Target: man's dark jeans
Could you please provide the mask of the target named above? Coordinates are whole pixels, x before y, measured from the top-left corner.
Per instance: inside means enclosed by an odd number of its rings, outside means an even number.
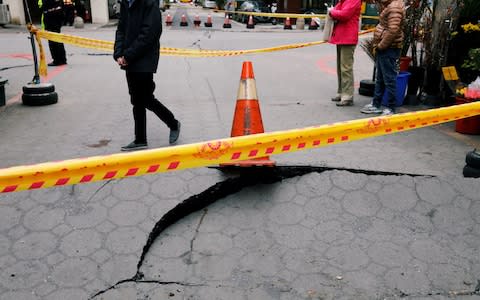
[[[147,143],[146,128],[146,109],[147,109],[153,112],[171,129],[177,129],[178,124],[172,112],[156,99],[154,95],[155,86],[152,73],[132,72],[127,71],[126,75],[129,91],[131,98],[131,103],[133,106],[133,112],[135,127],[135,142],[140,143]]]
[[[381,105],[384,93],[386,93],[388,101],[387,106],[393,111],[395,111],[396,95],[396,86],[398,71],[398,62],[400,55],[400,48],[389,48],[385,50],[377,50],[376,55],[375,61],[376,69],[376,78],[374,95],[373,100],[373,104],[377,107],[381,107]]]

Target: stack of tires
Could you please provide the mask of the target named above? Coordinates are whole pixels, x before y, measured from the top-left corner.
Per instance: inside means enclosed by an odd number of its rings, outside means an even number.
[[[466,158],[466,164],[463,170],[463,173],[464,177],[473,178],[480,178],[480,152],[478,152],[476,148],[474,150],[467,153]]]
[[[57,103],[58,99],[58,95],[55,91],[55,86],[51,83],[30,83],[25,86],[23,86],[23,90],[22,101],[24,105],[31,106],[40,106],[53,104]]]

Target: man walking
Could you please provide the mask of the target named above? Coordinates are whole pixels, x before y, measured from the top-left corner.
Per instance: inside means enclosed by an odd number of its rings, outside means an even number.
[[[129,144],[121,148],[122,151],[140,150],[148,147],[146,132],[146,108],[152,111],[170,128],[169,143],[173,144],[177,141],[180,131],[180,123],[174,116],[172,112],[156,99],[154,95],[155,86],[153,75],[157,69],[159,59],[160,39],[162,31],[162,24],[161,15],[157,0],[122,0],[118,25],[116,33],[113,57],[120,67],[126,71],[126,77],[133,111],[135,140]]]
[[[43,14],[43,18],[45,30],[53,32],[60,33],[64,20],[64,15],[63,0],[43,0],[42,6]],[[53,61],[48,64],[48,66],[58,66],[67,64],[66,54],[64,44],[56,42],[49,41],[49,47],[50,51]]]
[[[403,0],[377,0],[379,7],[379,22],[375,29],[373,41],[375,52],[376,77],[374,94],[372,103],[365,106],[361,109],[361,113],[374,114],[390,115],[395,113],[396,85],[396,80],[398,72],[398,62],[403,42],[403,33],[402,29],[405,16],[405,6]],[[387,101],[387,107],[382,110],[381,105],[384,93],[386,93]]]

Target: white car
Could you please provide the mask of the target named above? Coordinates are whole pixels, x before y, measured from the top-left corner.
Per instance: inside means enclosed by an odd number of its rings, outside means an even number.
[[[213,9],[217,7],[216,1],[210,0],[203,0],[203,5],[201,5],[205,8],[211,8]]]

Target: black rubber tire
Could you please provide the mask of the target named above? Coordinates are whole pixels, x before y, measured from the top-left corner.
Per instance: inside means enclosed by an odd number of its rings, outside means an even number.
[[[369,89],[370,89],[374,90],[375,86],[375,81],[371,80],[361,80],[360,83],[360,88]]]
[[[468,166],[478,169],[480,169],[480,153],[476,151],[476,148],[475,150],[468,152],[466,156],[466,162]]]
[[[53,84],[49,83],[45,83],[33,84],[30,83],[25,86],[23,86],[23,93],[32,95],[35,94],[41,94],[50,93],[55,91],[55,87]]]
[[[373,96],[374,94],[374,90],[364,88],[360,87],[358,90],[358,91],[360,95],[369,96]]]
[[[474,168],[468,165],[466,165],[463,170],[463,173],[464,177],[469,178],[480,178],[480,169]]]
[[[38,94],[23,94],[22,97],[22,102],[24,105],[31,106],[40,106],[54,104],[58,102],[58,95],[55,91],[50,93]]]

